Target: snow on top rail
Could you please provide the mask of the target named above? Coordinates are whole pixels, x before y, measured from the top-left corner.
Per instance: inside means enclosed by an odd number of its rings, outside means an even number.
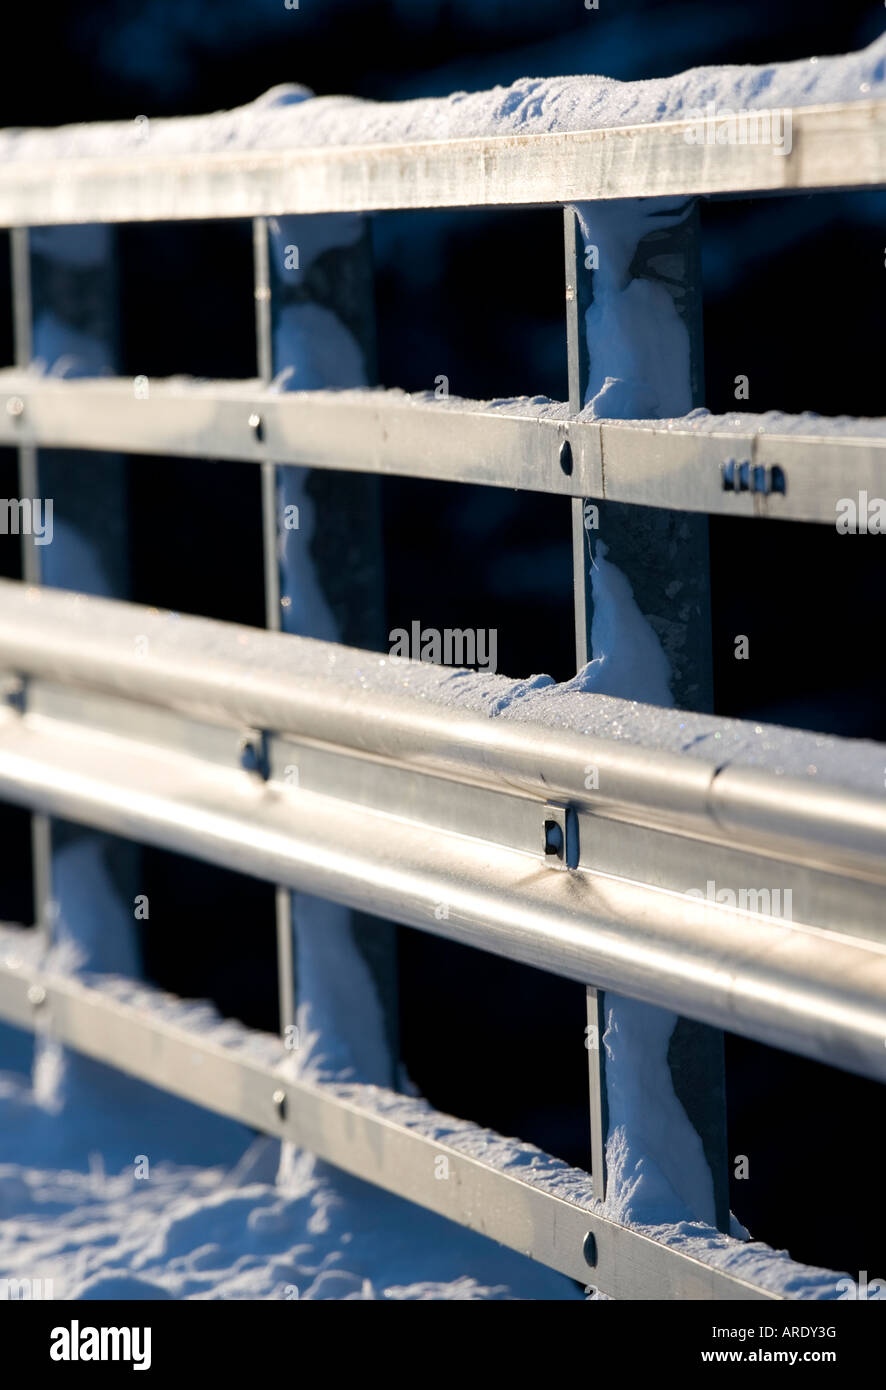
[[[600,77],[521,79],[506,89],[395,103],[375,103],[344,97],[313,98],[303,86],[278,86],[249,106],[208,116],[0,132],[0,224],[9,226],[100,221],[166,220],[432,207],[563,203],[620,197],[707,194],[867,186],[886,183],[886,34],[858,54],[769,65],[695,69],[668,79],[623,83]],[[719,141],[719,127],[699,135],[699,115],[743,112],[774,113],[790,117],[790,139]]]

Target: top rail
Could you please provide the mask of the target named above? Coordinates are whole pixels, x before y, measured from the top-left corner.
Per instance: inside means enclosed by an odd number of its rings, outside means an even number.
[[[872,100],[793,108],[791,153],[778,153],[771,145],[702,143],[691,140],[698,121],[678,121],[582,131],[315,148],[152,154],[144,149],[124,155],[40,160],[13,160],[0,164],[0,226],[235,218],[271,215],[566,203],[627,197],[780,193],[886,185],[886,100]]]

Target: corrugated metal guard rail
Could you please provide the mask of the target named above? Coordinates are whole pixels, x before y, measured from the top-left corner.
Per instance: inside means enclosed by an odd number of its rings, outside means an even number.
[[[0,223],[12,228],[19,366],[0,373],[0,444],[21,449],[23,496],[37,497],[37,450],[57,448],[240,459],[264,466],[287,464],[535,489],[582,498],[726,515],[831,522],[837,496],[886,493],[886,438],[732,432],[581,419],[581,352],[573,202],[639,197],[791,193],[886,184],[886,102],[860,102],[794,111],[794,150],[783,159],[760,147],[688,143],[681,123],[576,133],[291,151],[122,156],[0,166]],[[593,733],[595,696],[582,696],[565,719],[496,718],[446,705],[432,682],[413,695],[383,675],[378,658],[293,637],[163,613],[41,586],[31,546],[23,583],[0,583],[0,670],[6,679],[0,725],[0,796],[35,811],[211,861],[475,946],[873,1077],[886,1079],[886,961],[879,903],[886,874],[886,810],[872,783],[840,779],[840,749],[811,769],[816,739],[798,734],[786,767],[672,751],[666,735],[694,715],[660,714],[661,746]],[[398,208],[565,205],[571,408],[494,410],[368,391],[271,393],[262,383],[151,382],[147,400],[126,379],[60,379],[26,370],[32,356],[29,228],[167,219],[256,218],[258,323],[269,311],[265,218]],[[506,1170],[398,1112],[383,1091],[294,1080],[271,1060],[203,1038],[73,975],[53,973],[27,945],[32,935],[10,926],[0,934],[0,1016],[24,1028],[48,1027],[65,1044],[314,1153],[618,1298],[766,1298],[779,1296],[717,1260],[619,1224],[588,1198],[570,1200],[544,1170]],[[793,893],[794,923],[740,907],[699,902],[685,886],[706,882],[777,882]],[[447,1153],[457,1181],[435,1182],[434,1158]],[[281,991],[290,990],[292,965],[282,950]],[[754,729],[731,724],[734,739],[754,743]],[[603,1140],[591,1057],[592,1112]],[[264,545],[273,571],[273,512]],[[263,379],[271,377],[266,319]]]

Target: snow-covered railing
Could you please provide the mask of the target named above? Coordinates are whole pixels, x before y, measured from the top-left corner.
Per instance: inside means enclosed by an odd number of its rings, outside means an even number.
[[[641,1228],[610,1190],[608,1164],[631,1147],[622,1105],[633,1059],[659,1049],[643,1104],[657,1105],[677,1019],[724,1028],[880,1079],[886,1078],[886,961],[878,903],[886,877],[885,748],[664,709],[710,703],[705,513],[831,521],[842,497],[886,492],[884,422],[741,415],[718,420],[701,410],[696,197],[886,185],[886,90],[879,43],[861,55],[803,64],[638,85],[575,79],[397,107],[321,99],[287,88],[243,111],[195,120],[0,133],[0,224],[12,227],[18,367],[0,373],[0,443],[20,447],[23,500],[36,505],[49,472],[83,535],[25,549],[25,585],[0,585],[0,794],[34,811],[39,933],[0,929],[0,1016],[301,1147],[618,1298],[835,1298],[837,1277],[727,1236],[715,1039],[693,1033],[695,1093],[670,1113],[688,1132],[672,1184],[700,1225]],[[48,816],[193,855],[277,883],[281,1032],[293,1029],[292,888],[556,972],[587,985],[593,1178],[374,1084],[341,1085],[292,1068],[284,1043],[229,1024],[197,1034],[175,1002],[103,973],[73,976],[44,947],[57,846]],[[342,645],[342,625],[304,554],[286,551],[279,508],[313,510],[296,467],[442,479],[553,492],[572,498],[578,676],[564,685],[450,671]],[[390,208],[535,204],[564,205],[569,402],[440,400],[372,390],[356,310],[282,274],[346,255],[352,296],[366,240],[358,214]],[[125,605],[116,536],[123,508],[114,458],[106,459],[88,516],[73,500],[84,458],[43,455],[47,448],[243,459],[262,465],[266,586],[270,634]],[[107,316],[95,315],[96,273],[112,264],[106,222],[223,217],[254,217],[259,380],[230,383],[107,379]],[[722,114],[685,115],[710,94],[782,109],[779,141],[707,138]],[[631,545],[629,594],[618,566],[621,504],[678,520],[679,537],[646,518]],[[645,622],[643,583],[680,594],[663,645]],[[606,650],[589,663],[595,610],[631,648],[614,675]],[[342,967],[350,938],[307,909],[295,931],[333,938]],[[88,306],[59,329],[53,296],[86,303],[82,273],[91,275]],[[339,499],[362,536],[368,509],[343,484]],[[83,357],[73,381],[53,376],[66,352]],[[598,504],[607,518],[593,563],[588,557]],[[322,951],[306,969],[310,988],[322,991]],[[313,357],[308,328],[328,334]],[[457,1181],[436,1181],[443,1156]]]
[[[634,197],[792,192],[880,185],[886,170],[886,100],[800,108],[793,116],[794,151],[787,158],[774,158],[770,143],[721,143],[693,140],[698,120],[539,134],[361,144],[315,148],[167,151],[147,144],[135,155],[80,153],[75,132],[62,159],[50,141],[29,143],[27,158],[0,165],[0,225],[19,226],[85,222],[120,222],[378,211],[395,209],[542,204]]]

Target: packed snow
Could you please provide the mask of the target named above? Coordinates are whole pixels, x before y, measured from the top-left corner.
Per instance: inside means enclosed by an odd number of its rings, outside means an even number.
[[[67,126],[56,130],[10,129],[0,132],[0,159],[33,161],[78,157],[103,157],[136,150],[145,156],[191,152],[352,145],[599,129],[681,119],[713,102],[733,110],[771,110],[855,100],[872,100],[886,96],[886,38],[884,34],[861,52],[754,66],[699,67],[668,78],[625,82],[598,76],[523,78],[508,86],[480,92],[455,92],[446,97],[381,103],[344,96],[314,97],[308,88],[294,83],[277,86],[247,106],[209,116],[150,120],[147,136],[142,121]]]

